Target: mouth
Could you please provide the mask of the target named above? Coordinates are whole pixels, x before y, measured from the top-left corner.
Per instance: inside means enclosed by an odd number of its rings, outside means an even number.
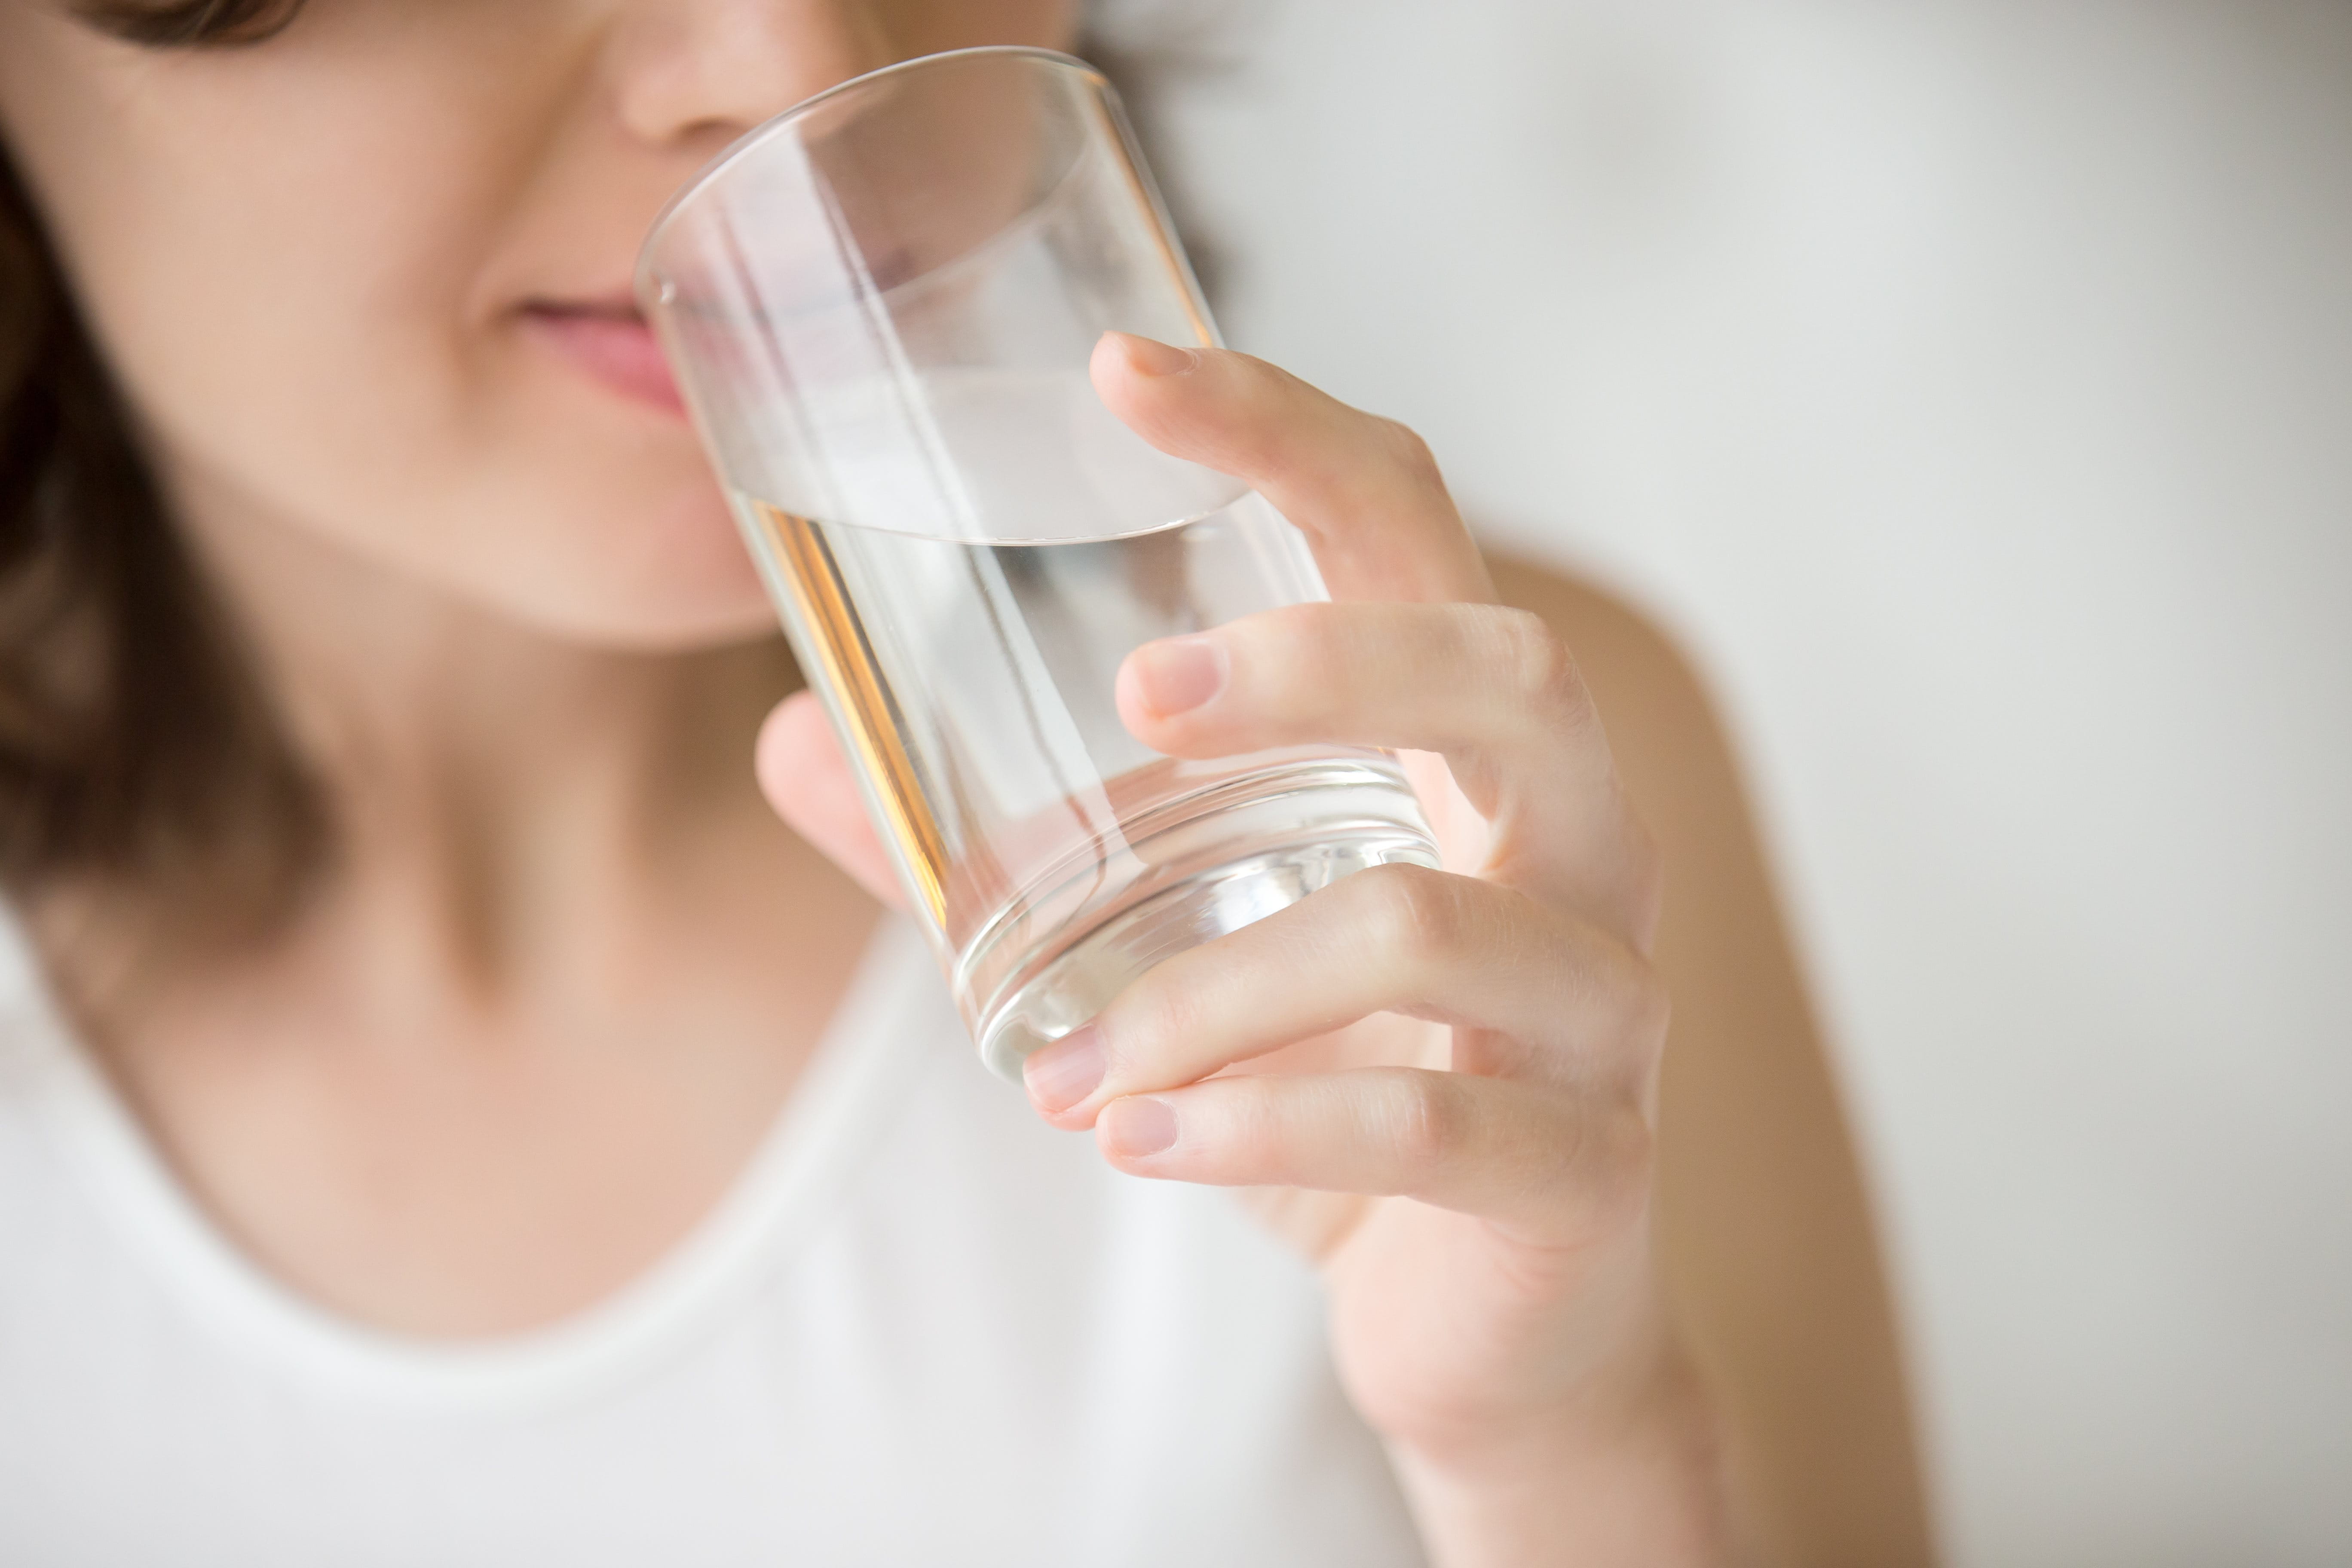
[[[593,299],[531,300],[521,305],[519,317],[526,331],[581,373],[608,390],[636,403],[682,416],[684,405],[655,335],[632,300],[623,295]]]

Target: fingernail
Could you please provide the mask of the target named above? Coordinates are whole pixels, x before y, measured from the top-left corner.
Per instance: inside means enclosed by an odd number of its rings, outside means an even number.
[[[1215,698],[1226,684],[1229,668],[1228,655],[1220,644],[1207,637],[1190,637],[1166,639],[1143,645],[1131,656],[1143,700],[1159,716],[1171,716],[1195,710]]]
[[[1129,366],[1139,374],[1153,377],[1167,377],[1189,373],[1200,363],[1198,352],[1136,334],[1119,333]]]
[[[1110,1152],[1122,1157],[1142,1157],[1161,1153],[1174,1145],[1178,1136],[1178,1121],[1174,1110],[1166,1101],[1155,1099],[1127,1099],[1114,1101],[1105,1111],[1103,1138]]]
[[[1026,1058],[1023,1069],[1024,1085],[1034,1105],[1046,1113],[1057,1113],[1082,1101],[1099,1086],[1106,1073],[1107,1060],[1096,1026],[1085,1025]]]

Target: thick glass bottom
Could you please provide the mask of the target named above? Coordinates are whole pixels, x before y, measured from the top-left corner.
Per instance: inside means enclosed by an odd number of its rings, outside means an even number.
[[[1240,929],[1359,870],[1399,861],[1435,868],[1439,858],[1412,793],[1391,759],[1359,752],[1348,757],[1285,763],[1230,779],[1124,823],[1124,845],[1086,861],[1047,888],[1012,900],[966,947],[952,974],[956,1000],[989,1068],[1016,1081],[1025,1057],[1087,1021],[1130,983],[1166,958]]]

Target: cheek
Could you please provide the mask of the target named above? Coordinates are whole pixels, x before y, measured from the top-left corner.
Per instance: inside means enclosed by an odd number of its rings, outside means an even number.
[[[114,141],[110,176],[63,181],[54,227],[94,329],[135,409],[167,486],[182,472],[201,479],[180,492],[208,497],[207,529],[260,521],[330,538],[354,556],[516,618],[588,640],[681,646],[772,627],[758,584],[689,432],[680,420],[625,402],[546,359],[480,289],[514,195],[486,163],[481,128],[387,109],[310,117],[319,133],[299,142],[282,135],[284,117],[244,128],[213,93],[173,102],[170,118],[210,157],[180,153],[158,107],[125,101],[113,126],[85,125],[83,142]]]
[[[673,645],[740,636],[770,624],[757,580],[698,446],[683,421],[625,403],[544,358],[509,328],[466,330],[453,308],[316,289],[317,270],[248,292],[244,310],[215,294],[210,310],[127,331],[124,374],[154,431],[165,470],[181,464],[204,472],[204,489],[270,521],[330,537],[352,554],[524,622],[589,641]],[[238,526],[234,516],[205,519],[206,526]]]
[[[127,247],[131,258],[173,255],[176,268],[131,267],[88,279],[102,335],[151,435],[166,482],[176,468],[202,474],[202,491],[271,521],[330,537],[355,555],[529,623],[589,640],[673,645],[741,635],[768,624],[759,586],[696,443],[682,420],[625,401],[551,360],[508,321],[468,319],[463,281],[399,258],[433,256],[436,238],[419,225],[394,253],[381,236],[354,246],[329,226],[276,245],[208,244],[201,227],[168,247]],[[239,526],[235,515],[203,519],[207,527]]]
[[[82,170],[66,187],[57,226],[93,324],[129,393],[170,458],[197,462],[260,491],[314,489],[304,470],[343,466],[370,436],[414,445],[465,379],[457,306],[464,294],[470,212],[488,205],[422,173],[447,165],[456,148],[398,145],[399,115],[388,105],[362,102],[299,121],[288,113],[284,89],[251,92],[271,113],[241,106],[231,89],[244,75],[200,74],[171,56],[165,91],[118,97],[101,171]],[[289,121],[308,125],[301,137],[285,134]]]

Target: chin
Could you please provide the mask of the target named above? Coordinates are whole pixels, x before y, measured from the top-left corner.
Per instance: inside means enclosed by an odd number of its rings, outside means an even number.
[[[541,613],[525,616],[547,631],[568,640],[623,651],[650,654],[688,653],[762,640],[781,635],[776,614],[764,594],[755,587],[749,595],[719,602],[699,595],[648,595],[641,584],[600,602],[537,607]]]
[[[560,592],[534,595],[524,604],[508,598],[504,607],[515,617],[572,642],[646,653],[686,652],[748,642],[781,634],[776,614],[752,566],[738,549],[733,572],[717,575],[686,573],[644,572],[572,581]]]
[[[625,509],[593,521],[585,512],[572,512],[560,540],[535,540],[528,563],[506,558],[476,595],[517,621],[572,642],[646,652],[686,652],[778,636],[777,617],[752,562],[716,489],[704,484],[654,506]]]

